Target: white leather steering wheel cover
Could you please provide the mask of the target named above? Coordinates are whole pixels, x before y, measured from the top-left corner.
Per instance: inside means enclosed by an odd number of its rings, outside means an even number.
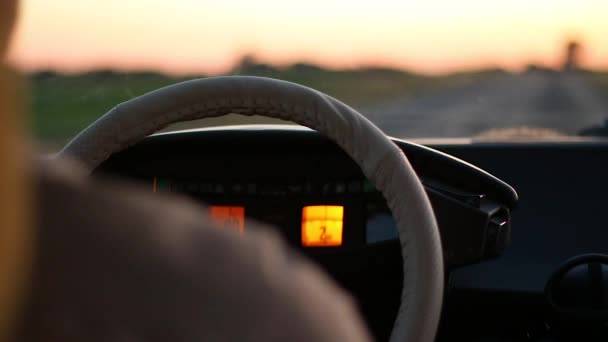
[[[188,81],[154,91],[121,104],[117,106],[79,134],[59,153],[58,158],[71,158],[79,160],[90,172],[109,157],[172,123],[229,114],[259,115],[289,120],[320,132],[336,142],[361,168],[366,176],[384,196],[396,222],[402,247],[404,274],[403,289],[400,307],[390,341],[432,341],[436,333],[441,311],[444,282],[443,260],[439,232],[429,200],[416,174],[401,150],[385,136],[383,132],[352,108],[329,96],[309,88],[288,82],[258,77],[228,76]]]

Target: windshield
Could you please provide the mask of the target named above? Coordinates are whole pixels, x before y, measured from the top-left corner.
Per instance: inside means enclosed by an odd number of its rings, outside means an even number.
[[[567,139],[574,136],[600,136],[606,134],[604,120],[608,114],[608,38],[608,1],[459,0],[401,1],[310,0],[306,1],[242,0],[209,1],[189,0],[53,0],[23,0],[21,6],[21,16],[10,53],[10,62],[27,75],[31,95],[29,99],[32,133],[43,146],[57,148],[118,103],[166,85],[189,79],[218,75],[257,75],[297,82],[330,94],[357,109],[390,135],[402,138],[442,138],[475,137],[489,139],[516,139],[520,137],[547,139]],[[224,118],[180,124],[179,128],[238,123],[275,122],[267,119],[232,116]]]

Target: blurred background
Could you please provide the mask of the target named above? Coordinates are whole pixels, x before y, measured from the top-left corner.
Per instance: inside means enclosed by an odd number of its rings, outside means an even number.
[[[608,96],[608,2],[602,0],[544,1],[525,0],[491,1],[480,0],[372,1],[342,0],[235,0],[213,1],[183,0],[22,0],[20,18],[10,53],[10,63],[26,74],[31,133],[43,150],[56,150],[81,130],[118,103],[152,90],[184,80],[215,75],[259,75],[297,82],[327,93],[355,107],[390,135],[405,138],[436,138],[481,137],[514,139],[520,136],[560,139],[581,135],[601,136],[607,133]],[[240,123],[276,122],[265,118],[234,116],[180,124],[178,128]]]

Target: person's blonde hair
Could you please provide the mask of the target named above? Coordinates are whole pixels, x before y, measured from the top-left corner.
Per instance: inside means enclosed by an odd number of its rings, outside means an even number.
[[[27,279],[32,245],[30,218],[32,214],[29,201],[28,176],[26,164],[28,157],[22,135],[23,116],[19,115],[18,76],[5,65],[4,56],[8,48],[10,35],[14,25],[17,13],[17,0],[1,0],[0,5],[0,159],[0,341],[5,341],[9,339],[10,330],[17,318],[18,310],[27,290]]]

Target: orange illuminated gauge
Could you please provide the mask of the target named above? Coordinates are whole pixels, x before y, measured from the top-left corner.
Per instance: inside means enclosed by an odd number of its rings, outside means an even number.
[[[210,206],[210,214],[215,224],[221,228],[226,229],[235,230],[242,234],[244,233],[245,221],[245,208],[240,206]]]
[[[323,247],[342,246],[344,206],[328,205],[317,205],[315,206],[304,206],[302,213],[302,228],[301,232],[302,240],[302,245],[306,247]]]

